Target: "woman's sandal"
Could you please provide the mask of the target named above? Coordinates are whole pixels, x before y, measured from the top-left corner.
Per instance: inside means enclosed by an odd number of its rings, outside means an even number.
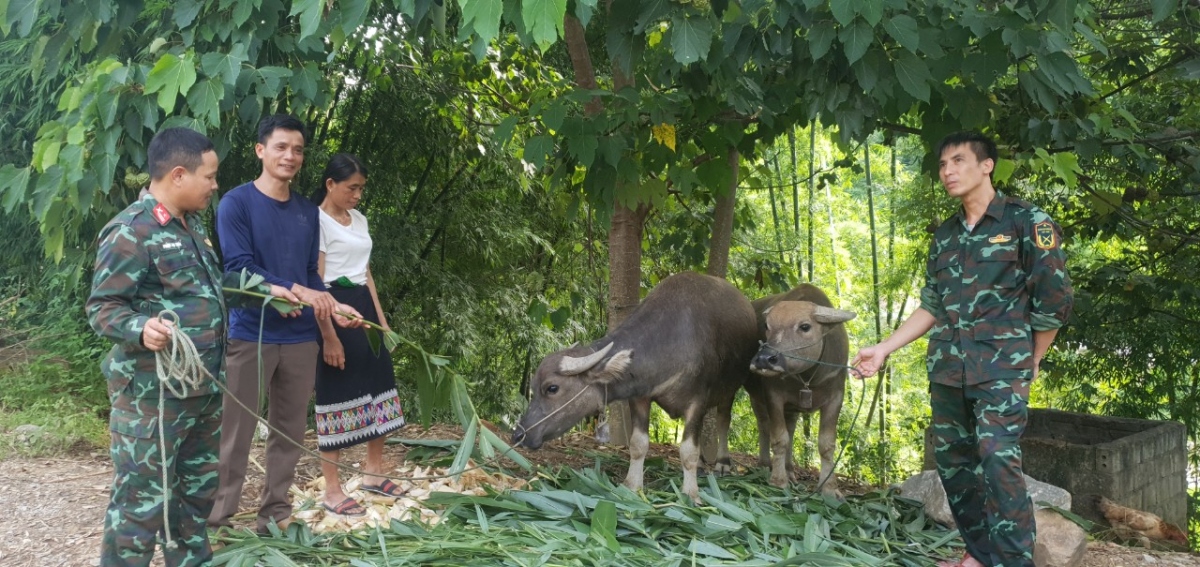
[[[390,480],[385,480],[379,485],[374,486],[363,484],[360,486],[361,490],[380,495],[393,498],[399,498],[408,492],[402,489]]]
[[[351,517],[356,517],[365,515],[366,509],[360,504],[352,498],[348,497],[335,506],[331,506],[327,503],[322,503],[325,510],[329,513]]]

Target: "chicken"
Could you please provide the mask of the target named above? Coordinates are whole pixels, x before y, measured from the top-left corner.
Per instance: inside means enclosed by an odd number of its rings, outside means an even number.
[[[1155,514],[1119,505],[1099,495],[1096,500],[1097,508],[1112,526],[1114,534],[1122,539],[1138,541],[1142,545],[1148,548],[1155,544],[1164,545],[1171,548],[1187,549],[1189,544],[1187,534],[1177,527],[1163,520]]]

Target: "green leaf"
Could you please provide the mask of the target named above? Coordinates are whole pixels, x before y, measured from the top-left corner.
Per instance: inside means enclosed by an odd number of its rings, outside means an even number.
[[[564,17],[566,9],[567,0],[522,0],[522,19],[530,35],[543,51],[549,48],[563,33]]]
[[[2,205],[6,213],[12,213],[18,204],[24,202],[29,183],[31,172],[29,167],[17,168],[11,164],[6,164],[0,168],[0,192],[3,196]]]
[[[1179,0],[1151,0],[1152,8],[1152,16],[1151,23],[1157,23],[1163,21],[1174,13],[1178,9],[1180,4]]]
[[[503,4],[503,0],[459,0],[459,5],[462,11],[462,33],[466,34],[471,30],[485,42],[490,42],[498,36]]]
[[[903,47],[916,54],[920,44],[920,34],[918,30],[918,25],[915,19],[905,14],[896,14],[884,21],[884,28],[889,35],[894,39]]]
[[[471,419],[467,425],[462,442],[450,467],[447,473],[454,474],[461,473],[466,468],[474,448],[477,434],[480,427],[477,419]]]
[[[269,97],[274,97],[278,95],[281,89],[283,80],[292,76],[292,70],[285,67],[275,66],[265,66],[255,70],[261,80],[264,90],[257,93]]]
[[[363,330],[365,334],[372,352],[375,356],[379,356],[381,343],[381,339],[377,330],[369,327],[364,327]]]
[[[677,12],[671,19],[671,45],[675,60],[684,65],[705,59],[711,46],[713,31],[711,21],[706,17],[699,16],[687,17],[683,14]]]
[[[848,63],[852,64],[857,61],[864,55],[874,39],[874,35],[872,27],[864,21],[860,20],[856,20],[853,25],[844,28],[839,32],[838,37],[845,47],[845,53]]]
[[[296,40],[302,40],[314,34],[320,24],[325,3],[323,0],[296,0],[293,4],[288,17],[299,16],[301,27],[300,33]]]
[[[514,449],[496,434],[489,429],[485,427],[480,429],[480,433],[486,441],[490,443],[502,457],[510,459],[519,466],[526,470],[532,470],[533,466],[526,458]]]
[[[818,25],[810,30],[807,36],[810,53],[814,61],[818,60],[828,53],[832,45],[833,40],[836,36],[836,30],[834,26],[830,25]]]
[[[879,24],[883,17],[884,8],[883,4],[883,0],[855,0],[857,7],[857,13],[865,19],[869,25],[873,27]]]
[[[723,559],[734,560],[738,559],[737,556],[727,551],[720,546],[704,541],[693,539],[686,550],[693,554]],[[833,0],[836,5],[838,0]]]
[[[926,63],[911,52],[906,51],[900,53],[894,63],[896,75],[902,87],[909,94],[918,100],[928,102],[930,95],[930,83],[932,79]]]
[[[173,19],[178,28],[185,29],[189,27],[195,20],[203,6],[202,2],[195,0],[176,0],[173,4]]]
[[[187,94],[187,101],[193,115],[205,119],[211,127],[216,128],[220,126],[220,102],[224,94],[224,85],[218,78],[209,78],[202,81],[197,82]]]
[[[201,68],[206,75],[210,77],[219,76],[226,85],[232,86],[236,85],[242,66],[247,60],[247,45],[238,43],[227,52],[214,51],[206,53],[201,56]]]
[[[186,93],[196,81],[196,73],[194,65],[190,57],[181,58],[171,53],[165,53],[158,61],[147,77],[145,93],[158,93],[158,105],[169,114],[173,112],[177,97],[181,92]]]
[[[848,26],[855,16],[854,7],[853,3],[848,0],[830,0],[830,9],[835,19],[843,26]]]
[[[323,76],[316,63],[308,61],[291,77],[290,84],[293,90],[309,100],[315,100],[318,94],[320,82]]]
[[[616,539],[616,533],[617,517],[615,504],[608,500],[599,500],[591,516],[591,535],[600,541],[611,551],[615,553],[620,551],[620,547]]]
[[[38,9],[41,0],[11,0],[8,5],[7,14],[7,20],[4,22],[5,28],[4,32],[7,36],[9,26],[15,26],[18,37],[26,37],[30,34],[33,25],[36,21]]]
[[[665,17],[670,10],[671,6],[669,0],[645,0],[640,3],[640,9],[633,30],[633,34],[644,34],[650,26],[656,24]]]
[[[993,177],[996,183],[1000,184],[1007,183],[1016,169],[1016,163],[1013,161],[1008,159],[1000,158],[997,162],[993,171]]]
[[[238,28],[242,27],[249,19],[253,11],[256,7],[257,2],[249,0],[238,0],[235,4],[231,15],[234,26]]]
[[[10,4],[9,0],[0,0],[0,35],[7,36],[11,28],[11,21],[8,16],[9,4]]]
[[[383,342],[384,346],[388,352],[392,352],[396,349],[400,342],[400,336],[396,332],[388,330],[383,332]]]
[[[351,35],[362,25],[368,15],[371,4],[370,0],[346,0],[340,3],[341,7],[342,20],[341,23],[342,29],[346,35]]]
[[[526,143],[523,159],[540,170],[545,165],[548,154],[552,151],[554,146],[553,141],[549,136],[541,135],[531,137]]]

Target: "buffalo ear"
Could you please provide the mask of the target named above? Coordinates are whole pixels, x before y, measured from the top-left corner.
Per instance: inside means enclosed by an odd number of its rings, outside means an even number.
[[[607,384],[620,380],[625,374],[632,361],[633,349],[625,349],[617,352],[600,368],[591,373],[587,378],[590,381],[602,384]]]
[[[829,324],[840,323],[854,319],[856,316],[856,312],[841,310],[823,306],[816,306],[812,317],[817,321],[824,324]]]

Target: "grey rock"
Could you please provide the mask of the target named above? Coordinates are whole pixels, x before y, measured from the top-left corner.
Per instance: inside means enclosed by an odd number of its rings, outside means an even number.
[[[954,523],[942,485],[936,471],[928,470],[913,476],[903,482],[900,486],[901,496],[923,502],[927,516],[948,527],[953,527]],[[1036,509],[1045,508],[1040,503],[1044,502],[1063,509],[1069,510],[1071,506],[1071,494],[1064,489],[1037,480],[1025,475],[1026,484]]]
[[[1082,563],[1087,547],[1087,533],[1072,521],[1053,510],[1045,508],[1035,511],[1035,521],[1037,536],[1034,552],[1034,562],[1036,567],[1076,567]]]

